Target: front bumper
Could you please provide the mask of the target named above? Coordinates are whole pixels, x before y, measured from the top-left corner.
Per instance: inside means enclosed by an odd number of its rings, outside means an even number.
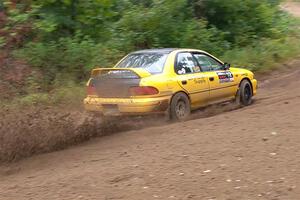
[[[84,99],[84,106],[87,111],[99,112],[105,115],[115,116],[122,115],[141,115],[155,113],[160,113],[164,112],[168,109],[171,96],[160,97],[146,98],[102,98],[90,96]]]

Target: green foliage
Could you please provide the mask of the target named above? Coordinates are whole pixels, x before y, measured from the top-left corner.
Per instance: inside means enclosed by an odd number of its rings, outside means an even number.
[[[72,80],[81,80],[87,76],[92,68],[98,65],[108,67],[112,67],[116,60],[122,56],[121,52],[115,50],[111,50],[99,43],[96,43],[88,37],[85,37],[79,34],[74,37],[60,38],[57,42],[51,41],[47,43],[43,42],[31,42],[25,45],[25,47],[15,52],[16,56],[22,59],[26,59],[32,66],[41,69],[44,74],[46,75],[44,81],[48,84],[52,84],[58,74],[68,74],[68,78],[72,78]]]
[[[276,67],[278,63],[283,62],[293,57],[297,57],[300,53],[300,37],[288,37],[284,38],[273,40],[268,39],[257,42],[256,44],[245,48],[236,48],[225,52],[225,53],[222,57],[223,60],[232,62],[234,67],[243,67],[255,71],[267,71],[274,67]]]
[[[267,37],[273,37],[276,28],[281,19],[280,15],[281,11],[279,9],[278,5],[279,1],[262,0],[258,1],[248,0],[233,0],[229,1],[219,0],[211,0],[205,2],[204,9],[205,17],[207,18],[209,23],[217,27],[218,29],[229,32],[228,36],[228,40],[232,42],[237,45],[242,46],[250,44],[258,38]]]
[[[253,43],[256,39],[265,37],[270,38],[279,37],[286,33],[288,18],[283,15],[279,8],[279,0],[263,0],[259,1],[247,0],[234,0],[230,1],[218,0],[142,0],[143,1],[129,0],[124,1],[116,0],[42,0],[32,1],[29,9],[24,9],[25,5],[21,3],[21,9],[12,9],[10,13],[13,22],[19,22],[32,21],[35,33],[40,42],[58,41],[62,38],[70,37],[72,38],[79,32],[83,35],[110,47],[129,51],[141,48],[195,46],[204,48],[208,46],[207,50],[215,51],[213,44],[224,46],[244,46]]]
[[[41,104],[43,105],[49,103],[49,98],[48,94],[44,93],[33,93],[29,94],[18,99],[17,100],[17,104],[20,104],[22,106],[27,106]]]
[[[224,39],[228,33],[219,31],[219,30],[214,27],[207,27],[207,23],[208,22],[199,20],[189,24],[188,25],[185,30],[186,30],[185,34],[181,37],[180,47],[200,49],[210,52],[213,52],[215,56],[216,55],[222,55],[224,51],[230,49],[230,43]]]
[[[42,0],[38,0],[33,2],[32,6],[34,9],[30,12],[34,18],[34,26],[38,29],[38,34],[42,36],[45,40],[54,39],[62,37],[71,36],[79,30],[85,35],[94,36],[92,37],[97,38],[102,41],[104,41],[109,38],[106,36],[110,35],[108,26],[111,19],[115,17],[118,13],[112,8],[116,3],[112,0]]]
[[[6,42],[4,37],[0,37],[0,49],[5,46]]]
[[[131,51],[135,49],[159,47],[186,47],[193,48],[191,47],[200,48],[209,51],[214,51],[219,52],[224,48],[228,47],[229,43],[224,40],[224,36],[226,33],[220,31],[214,27],[208,27],[207,22],[203,19],[197,19],[192,16],[192,9],[186,0],[167,0],[163,1],[154,1],[150,4],[151,6],[132,5],[129,11],[125,12],[120,20],[116,22],[112,41],[116,44],[122,44],[123,48],[127,47],[126,51]],[[149,5],[149,2],[144,4]]]
[[[84,84],[79,84],[69,80],[64,80],[66,79],[61,80],[57,79],[53,85],[53,89],[48,92],[39,90],[35,87],[32,91],[32,87],[29,83],[27,93],[21,96],[18,96],[12,100],[0,100],[0,107],[24,107],[40,105],[61,105],[65,107],[69,107],[72,108],[77,107],[77,108],[82,106],[80,101],[84,98],[86,94]]]

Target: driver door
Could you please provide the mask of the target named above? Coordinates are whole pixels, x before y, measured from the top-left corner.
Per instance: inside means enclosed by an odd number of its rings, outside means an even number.
[[[232,98],[236,95],[238,82],[237,78],[234,73],[230,70],[224,70],[223,64],[218,61],[212,57],[208,55],[201,53],[195,53],[194,56],[199,64],[206,78],[208,79],[209,83],[210,96],[209,99],[210,102],[214,102],[221,101],[227,99]]]

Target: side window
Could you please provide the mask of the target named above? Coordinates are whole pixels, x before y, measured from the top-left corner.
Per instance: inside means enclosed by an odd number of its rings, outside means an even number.
[[[220,63],[216,60],[212,58],[211,57],[204,54],[194,54],[194,55],[198,62],[202,70],[202,71],[206,72],[204,71],[213,71],[222,70],[223,68],[222,64]]]
[[[200,67],[198,66],[196,61],[191,53],[179,53],[177,56],[177,58],[175,68],[175,72],[178,74],[186,74],[200,72]]]
[[[203,54],[194,54],[194,56],[198,62],[203,72],[210,71],[212,71],[213,70],[209,61],[207,58],[207,56]]]

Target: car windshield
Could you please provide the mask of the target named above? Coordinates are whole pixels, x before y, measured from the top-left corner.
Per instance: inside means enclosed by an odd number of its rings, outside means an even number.
[[[158,53],[138,53],[134,54],[130,54],[117,65],[116,68],[142,68],[153,74],[161,73],[163,70],[165,62],[167,58],[168,54]]]

